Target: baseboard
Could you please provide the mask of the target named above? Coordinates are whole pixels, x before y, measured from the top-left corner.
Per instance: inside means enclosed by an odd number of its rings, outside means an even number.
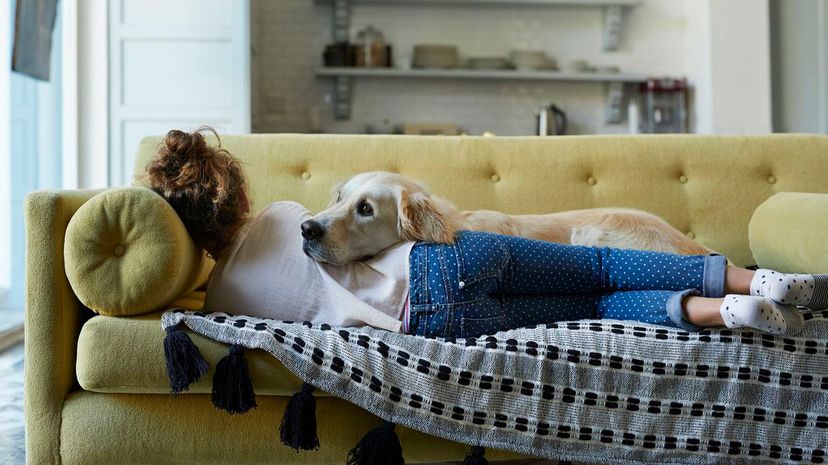
[[[5,328],[0,333],[0,352],[21,342],[24,338],[24,327],[22,323]]]

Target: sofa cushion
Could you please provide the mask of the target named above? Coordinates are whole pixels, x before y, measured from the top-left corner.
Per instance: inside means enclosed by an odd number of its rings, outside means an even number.
[[[131,464],[180,465],[184,464],[221,465],[302,464],[306,465],[341,464],[346,462],[348,451],[370,429],[381,424],[381,420],[347,401],[332,397],[317,399],[318,434],[321,446],[317,451],[297,452],[279,442],[279,422],[288,402],[288,398],[266,397],[258,398],[258,407],[242,415],[231,415],[212,406],[209,395],[109,395],[80,391],[68,394],[61,414],[62,424],[60,439],[52,446],[60,449],[60,461],[55,460],[47,463],[67,465],[124,465]],[[469,446],[427,435],[398,425],[397,430],[407,463],[441,463],[461,460],[469,450]],[[541,463],[511,452],[487,449],[485,455],[491,462],[520,459],[520,464]]]
[[[159,195],[147,188],[129,187],[106,191],[95,196],[79,208],[68,224],[64,247],[65,271],[73,290],[83,304],[100,314],[117,316],[141,314],[160,309],[174,299],[194,289],[206,281],[212,263],[193,242],[183,224],[171,206]]]
[[[137,316],[126,317],[96,316],[87,321],[82,328],[79,336],[76,368],[77,380],[84,390],[106,393],[158,394],[169,393],[170,389],[166,371],[163,343],[165,335],[160,322],[161,311]],[[256,394],[268,395],[291,395],[301,389],[301,381],[295,377],[276,359],[259,350],[249,350],[245,353]],[[193,333],[187,332],[205,359],[210,365],[210,371],[199,380],[192,384],[188,393],[211,393],[213,370],[220,359],[228,354],[228,346]],[[191,301],[198,301],[199,295],[189,297]]]

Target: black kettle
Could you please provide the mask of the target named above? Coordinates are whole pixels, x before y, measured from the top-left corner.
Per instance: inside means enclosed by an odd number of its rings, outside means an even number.
[[[566,114],[557,106],[551,103],[547,106],[540,107],[535,111],[536,121],[536,134],[540,136],[555,135],[562,135],[566,133],[567,125],[567,121]]]

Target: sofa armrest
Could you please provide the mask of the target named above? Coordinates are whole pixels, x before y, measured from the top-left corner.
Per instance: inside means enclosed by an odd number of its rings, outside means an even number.
[[[749,238],[751,251],[759,267],[785,272],[828,273],[828,194],[818,193],[797,193],[786,192],[773,195],[760,205],[753,214],[749,226]]]
[[[27,440],[26,445],[27,463],[60,464],[60,440],[61,414],[65,396],[76,388],[75,363],[77,340],[81,325],[92,314],[82,306],[72,292],[64,271],[64,236],[69,220],[81,205],[102,190],[50,190],[31,193],[25,198],[24,215],[26,235],[25,374],[24,404]]]

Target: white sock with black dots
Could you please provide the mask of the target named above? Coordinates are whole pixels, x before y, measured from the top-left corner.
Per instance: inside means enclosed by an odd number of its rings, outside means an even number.
[[[802,306],[815,310],[820,310],[828,308],[828,275],[787,274],[765,269],[758,269],[753,277],[750,287],[750,295],[766,297],[778,303],[789,305]]]
[[[796,307],[777,304],[768,298],[755,296],[737,295],[730,294],[726,296],[720,310],[726,326],[730,328],[742,328],[747,327],[767,332],[771,334],[791,336],[800,333],[804,326],[804,320],[802,315]]]

